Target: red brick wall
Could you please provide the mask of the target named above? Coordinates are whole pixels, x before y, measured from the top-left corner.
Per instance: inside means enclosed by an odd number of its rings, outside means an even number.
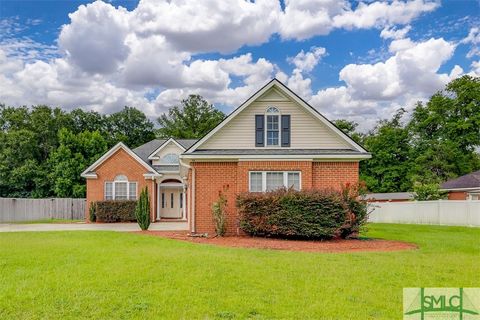
[[[237,193],[237,162],[210,162],[208,163],[191,163],[195,170],[195,228],[197,233],[208,233],[213,236],[215,230],[211,210],[213,202],[217,201],[219,196],[219,192],[224,192],[227,197],[227,232],[231,234],[237,232],[237,213],[235,207],[235,197]]]
[[[86,216],[87,222],[89,217],[88,213],[90,201],[100,201],[104,200],[104,187],[105,181],[113,181],[116,175],[125,175],[129,181],[137,181],[137,197],[142,189],[147,185],[150,193],[152,219],[154,216],[155,200],[155,192],[154,181],[145,179],[143,175],[148,172],[142,165],[122,149],[120,149],[106,160],[98,167],[95,169],[98,179],[87,179],[87,205]]]
[[[191,163],[195,170],[195,232],[214,234],[214,227],[211,209],[213,202],[217,201],[220,191],[224,191],[227,196],[228,205],[227,234],[235,234],[239,233],[238,224],[238,214],[235,205],[235,198],[238,193],[248,191],[249,171],[265,171],[269,170],[288,171],[301,171],[301,177],[302,189],[340,188],[342,184],[358,182],[358,162],[322,162],[300,161],[242,161],[238,162],[205,162]],[[188,178],[191,184],[191,172]],[[190,185],[188,189],[192,190]]]
[[[330,188],[337,189],[346,184],[347,183],[357,183],[359,179],[359,162],[313,162],[312,179],[312,185],[314,189],[323,189]]]
[[[456,192],[452,191],[448,193],[448,200],[466,200],[467,198],[467,193],[465,192],[458,191]]]

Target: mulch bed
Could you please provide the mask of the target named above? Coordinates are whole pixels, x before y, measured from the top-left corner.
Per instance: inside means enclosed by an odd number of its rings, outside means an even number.
[[[257,248],[261,249],[284,250],[294,251],[334,253],[351,252],[377,251],[381,252],[418,249],[415,244],[398,241],[375,239],[343,240],[345,239],[322,241],[288,240],[267,238],[244,236],[234,236],[209,238],[201,237],[192,237],[186,232],[154,231],[139,231],[134,233],[136,233],[197,243],[216,245],[226,247]]]

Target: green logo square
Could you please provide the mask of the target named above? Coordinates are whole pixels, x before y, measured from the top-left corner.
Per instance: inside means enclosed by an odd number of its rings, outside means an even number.
[[[403,293],[403,311],[404,319],[412,320],[416,319],[423,320],[435,319],[436,320],[450,319],[471,320],[480,320],[480,288],[404,288]]]

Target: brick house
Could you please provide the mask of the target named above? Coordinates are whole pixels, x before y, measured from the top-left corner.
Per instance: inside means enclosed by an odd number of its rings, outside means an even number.
[[[236,194],[243,192],[260,192],[286,186],[301,189],[340,188],[342,184],[358,182],[359,170],[359,161],[370,157],[369,153],[278,80],[273,79],[237,108],[216,127],[199,140],[174,139],[154,140],[132,150],[120,142],[82,173],[87,181],[87,203],[102,200],[136,199],[141,189],[147,185],[150,194],[151,204],[151,220],[156,222],[183,221],[190,232],[212,234],[214,230],[211,211],[212,203],[217,200],[221,191],[227,196],[227,233],[234,234],[239,232],[235,202]]]
[[[441,185],[441,190],[448,192],[448,200],[480,200],[480,170],[464,175],[454,179],[449,180],[445,182]]]

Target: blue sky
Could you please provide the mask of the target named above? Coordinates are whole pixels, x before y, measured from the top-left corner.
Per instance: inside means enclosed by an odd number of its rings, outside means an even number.
[[[0,101],[11,105],[52,104],[68,109],[79,107],[107,113],[121,109],[125,104],[134,105],[154,118],[190,93],[199,93],[227,113],[273,76],[279,78],[330,118],[346,118],[360,122],[363,129],[371,128],[376,120],[390,116],[399,107],[411,108],[415,101],[425,99],[453,78],[465,74],[478,75],[480,71],[480,31],[480,2],[475,0],[451,1],[412,0],[379,2],[337,1],[287,1],[267,0],[263,4],[251,3],[247,6],[240,0],[233,0],[227,8],[221,0],[196,1],[182,0],[176,5],[154,0],[97,2],[89,1],[0,1]]]

